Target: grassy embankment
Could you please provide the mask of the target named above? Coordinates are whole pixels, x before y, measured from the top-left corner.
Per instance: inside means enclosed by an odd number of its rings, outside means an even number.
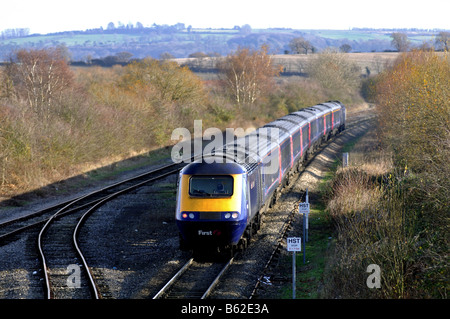
[[[340,159],[336,159],[328,170],[320,180],[315,190],[315,194],[314,199],[310,201],[310,207],[308,241],[306,244],[305,259],[305,265],[303,262],[303,252],[297,254],[297,275],[296,298],[301,299],[306,299],[327,298],[324,288],[327,280],[326,275],[327,268],[329,264],[330,253],[333,249],[337,234],[333,221],[327,209],[327,204],[330,194],[330,186],[337,173],[341,168],[342,163]],[[364,151],[360,149],[366,148],[367,144],[372,143],[371,132],[359,137],[344,145],[341,152],[350,152],[350,157],[353,165],[356,159],[362,157]],[[286,285],[281,291],[280,298],[292,298],[292,289],[290,285]],[[288,272],[291,265],[291,258],[290,256],[281,264],[284,268],[284,272]],[[303,235],[300,228],[301,236]]]
[[[321,219],[323,227],[335,226],[335,234],[329,250],[324,255],[325,235],[321,239],[322,244],[310,247],[311,262],[300,277],[313,282],[313,286],[308,292],[307,297],[346,298],[447,298],[449,289],[448,282],[448,253],[449,199],[449,169],[450,111],[448,86],[442,84],[450,81],[450,65],[446,55],[440,56],[430,52],[414,52],[400,57],[393,67],[373,81],[374,93],[377,103],[379,130],[372,132],[355,144],[350,152],[351,165],[347,168],[338,168],[323,186],[322,195],[324,202],[319,208],[324,208],[327,219]],[[378,265],[380,272],[379,280],[380,288],[370,288],[366,281],[373,272],[367,269],[369,265]],[[318,259],[316,252],[322,253]]]

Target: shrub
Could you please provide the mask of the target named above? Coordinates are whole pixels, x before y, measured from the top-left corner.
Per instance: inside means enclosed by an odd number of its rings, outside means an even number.
[[[339,230],[330,276],[329,290],[332,297],[421,298],[446,298],[448,294],[448,227],[450,188],[449,182],[450,170],[450,133],[450,109],[449,98],[450,64],[446,54],[440,56],[432,52],[415,51],[401,56],[391,69],[385,71],[375,80],[379,133],[385,150],[393,154],[394,169],[380,177],[366,170],[351,168],[339,172],[333,184],[332,196],[328,208]],[[366,289],[365,284],[365,266],[374,263],[382,268],[382,289]]]
[[[338,230],[338,235],[336,240],[329,270],[329,281],[327,285],[327,296],[337,298],[420,298],[428,295],[423,289],[419,289],[420,283],[416,276],[420,265],[418,257],[421,253],[420,238],[414,231],[414,226],[419,218],[407,203],[408,191],[403,175],[399,173],[390,173],[383,176],[375,176],[357,168],[348,168],[338,172],[333,180],[332,197],[328,204],[327,208]],[[369,264],[379,265],[381,269],[381,289],[369,289],[366,285],[367,276],[366,269]]]
[[[358,91],[360,84],[360,68],[348,59],[345,54],[336,52],[332,50],[327,50],[320,54],[316,54],[307,67],[307,72],[311,77],[319,82],[322,87],[328,91],[328,95],[332,95],[332,99],[340,100],[344,103],[350,103],[354,94]]]
[[[416,51],[402,55],[391,69],[383,73],[377,83],[377,109],[379,117],[380,130],[384,143],[394,150],[396,164],[418,175],[415,184],[410,186],[415,190],[416,202],[422,203],[416,207],[423,215],[431,229],[439,233],[442,240],[448,225],[448,215],[450,204],[450,178],[444,178],[450,176],[450,113],[450,61],[447,54],[439,55],[433,52]]]

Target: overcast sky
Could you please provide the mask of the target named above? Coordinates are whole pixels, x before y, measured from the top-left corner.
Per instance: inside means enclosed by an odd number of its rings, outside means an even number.
[[[279,27],[299,29],[348,29],[354,27],[387,28],[415,28],[432,29],[437,28],[450,29],[450,0],[428,0],[424,1],[404,0],[272,0],[156,0],[73,0],[69,1],[59,0],[13,0],[0,3],[0,31],[11,28],[30,28],[30,33],[45,33],[106,27],[109,22],[113,22],[117,25],[120,20],[123,24],[140,22],[145,26],[150,26],[154,23],[172,25],[180,22],[195,28],[209,27],[216,28],[231,28],[236,25],[248,24],[253,28],[274,28]]]

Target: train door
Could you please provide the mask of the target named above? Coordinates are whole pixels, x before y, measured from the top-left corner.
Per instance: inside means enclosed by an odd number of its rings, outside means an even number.
[[[258,192],[258,190],[260,186],[258,179],[260,175],[257,170],[256,168],[255,170],[254,170],[248,174],[248,187],[249,201],[248,205],[251,212],[251,216],[253,216],[257,212],[259,208],[259,204],[260,200],[259,195],[262,192]]]
[[[308,124],[308,147],[311,147],[312,142],[311,137],[312,134],[311,133],[312,130],[311,123],[310,121]]]
[[[242,186],[243,184],[242,190],[243,194],[242,198],[241,211],[242,214],[247,214],[247,223],[251,218],[251,204],[250,206],[251,201],[250,196],[250,192],[249,177],[247,173],[246,173],[242,175]]]
[[[334,126],[334,113],[336,112],[332,112],[331,115],[331,129],[333,132]]]

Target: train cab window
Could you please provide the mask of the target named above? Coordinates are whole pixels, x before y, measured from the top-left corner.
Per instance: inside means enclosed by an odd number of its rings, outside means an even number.
[[[233,177],[225,175],[197,175],[191,177],[189,183],[189,195],[193,197],[208,197],[212,198],[223,197],[229,197],[233,195]]]

